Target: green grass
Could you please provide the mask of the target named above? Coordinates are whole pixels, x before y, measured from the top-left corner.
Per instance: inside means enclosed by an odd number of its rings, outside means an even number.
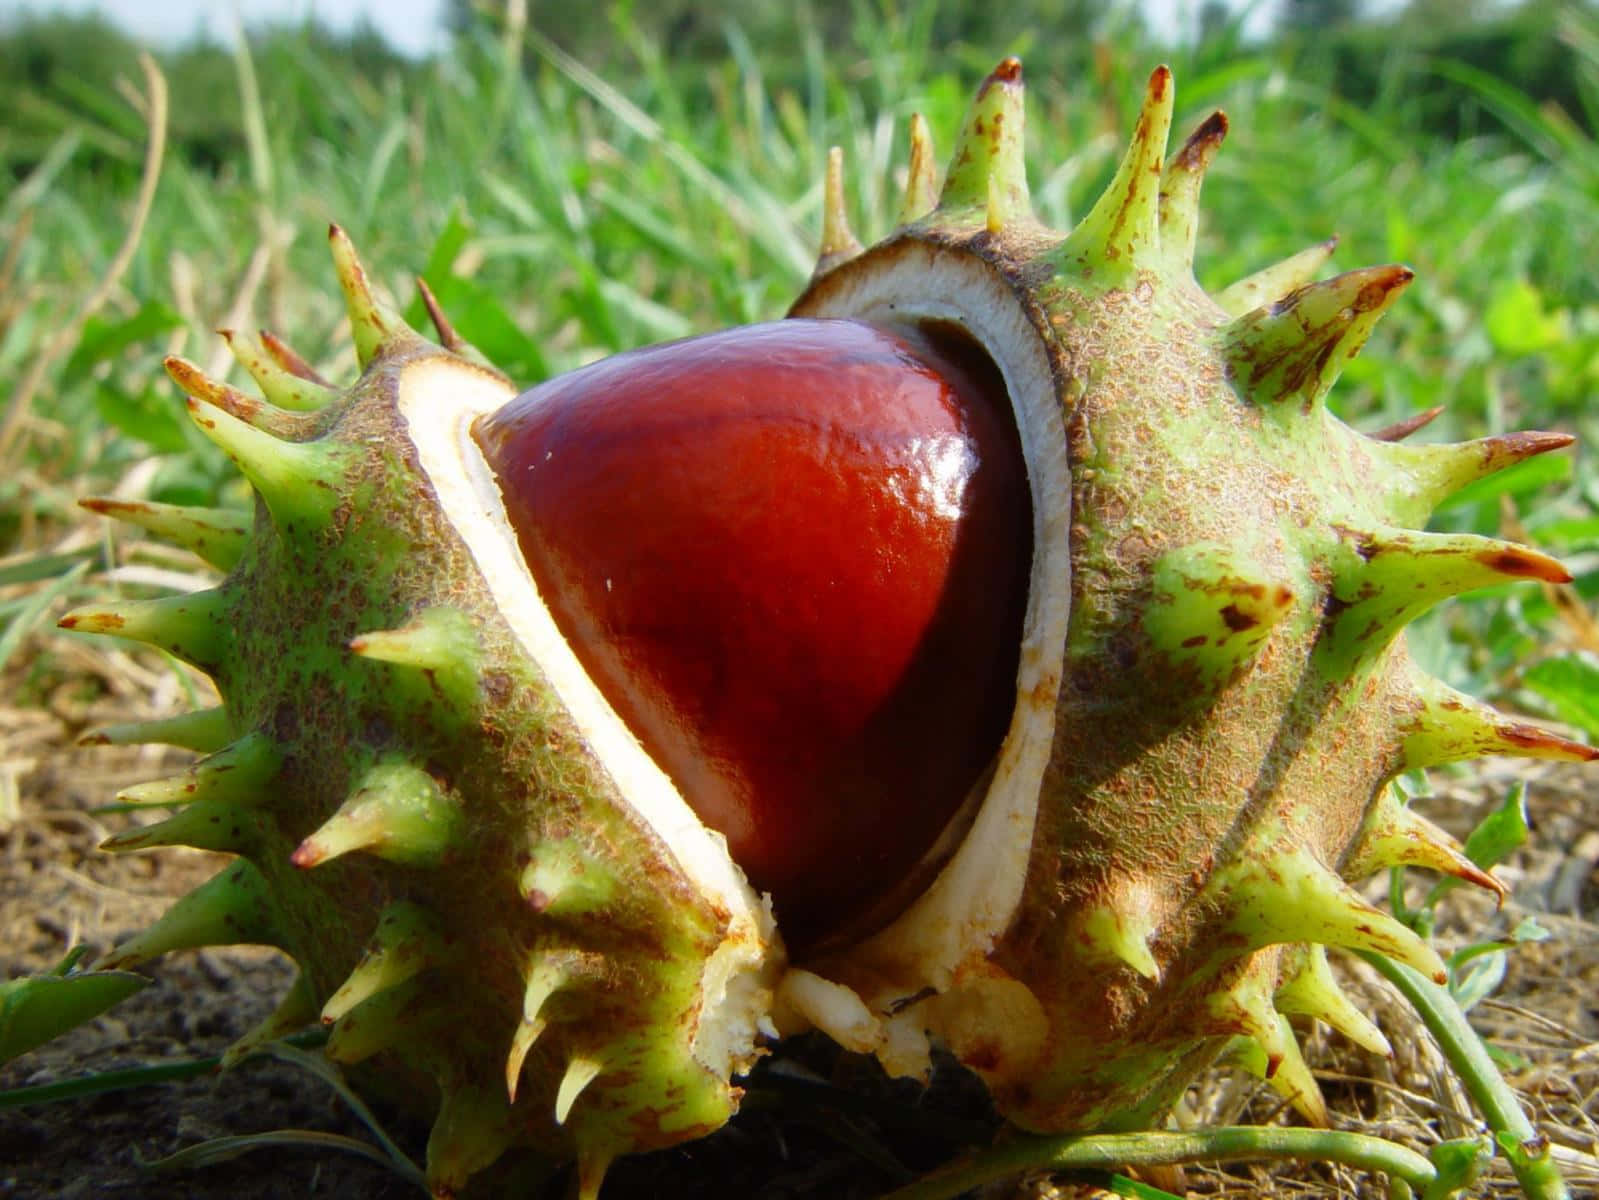
[[[801,17],[778,45],[757,46],[729,25],[724,56],[690,65],[667,60],[638,28],[619,20],[608,72],[599,76],[531,33],[517,50],[487,30],[430,65],[374,59],[365,71],[323,40],[279,33],[238,49],[230,64],[174,75],[174,120],[208,107],[238,115],[228,137],[209,131],[205,155],[168,154],[143,236],[103,307],[41,379],[0,489],[0,546],[37,553],[79,522],[74,496],[107,489],[157,456],[148,490],[157,499],[210,502],[234,486],[218,455],[187,427],[158,359],[170,351],[222,368],[213,329],[222,322],[267,324],[335,374],[354,366],[327,269],[321,231],[334,219],[347,226],[384,284],[417,313],[410,275],[425,272],[465,334],[525,383],[621,348],[779,315],[810,272],[825,148],[845,147],[849,204],[863,237],[890,227],[910,113],[922,111],[947,147],[970,89],[1000,54],[1031,49],[1029,154],[1039,214],[1062,229],[1083,212],[1113,168],[1149,66],[1165,57],[1177,70],[1180,130],[1224,106],[1234,129],[1208,181],[1199,275],[1212,288],[1336,231],[1342,239],[1334,267],[1401,259],[1420,279],[1334,393],[1333,405],[1353,423],[1374,428],[1438,403],[1449,409],[1427,436],[1462,437],[1526,425],[1571,428],[1594,443],[1599,423],[1583,404],[1599,379],[1599,290],[1591,271],[1591,230],[1599,225],[1599,148],[1577,123],[1474,69],[1395,44],[1385,52],[1377,104],[1353,104],[1294,74],[1290,50],[1209,44],[1165,53],[1112,26],[1100,44],[1060,54],[1041,30],[995,46],[930,45],[931,5],[891,18],[858,14],[846,45],[833,44]],[[105,275],[130,221],[144,134],[127,78],[79,79],[19,106],[33,140],[3,144],[22,182],[0,206],[14,261],[0,316],[0,377],[14,378]],[[1420,652],[1459,682],[1503,690],[1559,623],[1546,599],[1527,593],[1457,606],[1419,633]],[[1521,521],[1581,568],[1584,594],[1599,592],[1599,489],[1582,454],[1540,462],[1509,482]],[[1499,132],[1452,141],[1427,133],[1424,99],[1442,77],[1475,94]],[[1583,95],[1599,97],[1599,22],[1574,8],[1562,28],[1580,63]],[[1503,520],[1498,484],[1440,521],[1489,531]]]

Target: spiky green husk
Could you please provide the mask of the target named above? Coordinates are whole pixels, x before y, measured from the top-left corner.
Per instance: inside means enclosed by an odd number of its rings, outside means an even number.
[[[109,958],[125,966],[177,948],[238,942],[274,944],[298,962],[302,975],[277,1015],[234,1053],[316,1016],[331,1026],[330,1057],[370,1065],[390,1090],[438,1107],[427,1172],[435,1194],[450,1195],[512,1145],[579,1159],[587,1195],[616,1154],[681,1140],[724,1124],[737,1102],[729,1076],[751,1063],[763,963],[777,951],[693,880],[591,752],[558,692],[502,616],[471,551],[441,511],[401,398],[420,370],[504,401],[514,393],[496,374],[423,340],[374,303],[345,238],[332,238],[365,372],[345,394],[296,373],[309,369],[274,339],[232,338],[233,348],[281,409],[215,383],[181,360],[170,363],[197,423],[237,464],[259,496],[257,517],[102,501],[92,506],[187,544],[231,573],[211,591],[74,612],[62,624],[157,644],[212,675],[225,707],[103,734],[106,741],[161,740],[213,751],[181,776],[127,790],[128,802],[176,808],[166,819],[111,837],[108,851],[186,844],[236,854],[239,861]]]
[[[1537,433],[1451,446],[1404,446],[1359,435],[1327,412],[1322,398],[1412,274],[1401,266],[1375,267],[1312,283],[1329,241],[1211,297],[1192,278],[1201,179],[1227,128],[1216,113],[1167,161],[1174,89],[1166,70],[1155,71],[1129,151],[1103,197],[1069,235],[1050,232],[1031,216],[1021,162],[1022,94],[1019,67],[1007,62],[983,85],[936,206],[909,205],[910,220],[876,247],[823,265],[793,312],[807,316],[882,315],[965,324],[1008,378],[1033,471],[1060,452],[1070,465],[1069,506],[1036,477],[1033,501],[1070,532],[1070,612],[1063,636],[1030,637],[1022,656],[1044,662],[1022,686],[1013,743],[1051,726],[1036,807],[1016,809],[1028,853],[1019,902],[958,938],[940,934],[993,891],[977,870],[864,945],[814,968],[850,985],[880,1019],[874,1035],[889,1068],[918,1073],[923,1061],[902,1046],[929,1030],[986,1078],[1003,1113],[1034,1130],[1137,1128],[1159,1117],[1197,1072],[1223,1052],[1266,1077],[1313,1122],[1326,1114],[1284,1014],[1313,1015],[1380,1050],[1383,1036],[1337,991],[1322,946],[1378,951],[1437,977],[1443,964],[1414,933],[1360,898],[1348,883],[1390,864],[1423,865],[1493,885],[1440,831],[1402,807],[1386,784],[1399,772],[1486,753],[1590,759],[1588,748],[1504,718],[1425,677],[1405,655],[1401,627],[1446,596],[1509,579],[1566,580],[1560,565],[1526,548],[1485,538],[1414,532],[1440,498],[1470,480],[1570,439]],[[1036,387],[1015,345],[988,332],[1009,320],[1045,346],[1050,380]],[[1018,835],[981,826],[962,852],[1000,859]],[[915,296],[916,276],[940,281],[936,298]],[[912,159],[926,161],[925,132],[914,132]],[[900,1001],[930,987],[941,993],[907,1007]],[[806,1014],[825,1027],[835,1014],[815,1008]]]
[[[302,967],[279,1011],[233,1055],[316,1014],[332,1024],[331,1057],[376,1065],[390,1085],[435,1098],[428,1178],[445,1195],[514,1144],[577,1155],[581,1194],[592,1197],[615,1154],[690,1137],[727,1119],[767,1003],[785,1030],[814,1025],[900,1074],[925,1075],[930,1032],[986,1078],[1005,1114],[1032,1129],[1133,1128],[1153,1121],[1197,1071],[1223,1054],[1265,1076],[1312,1121],[1326,1118],[1287,1015],[1314,1016],[1378,1053],[1384,1037],[1337,989],[1324,946],[1377,950],[1436,975],[1442,964],[1413,933],[1361,900],[1347,881],[1401,863],[1494,883],[1385,785],[1399,771],[1495,752],[1590,758],[1588,749],[1500,716],[1419,673],[1403,653],[1402,625],[1443,597],[1506,578],[1564,579],[1557,563],[1506,542],[1415,533],[1439,498],[1476,478],[1569,439],[1517,434],[1459,446],[1410,446],[1356,434],[1327,413],[1322,397],[1411,275],[1386,266],[1310,282],[1333,247],[1327,241],[1209,297],[1192,280],[1201,178],[1227,129],[1217,113],[1167,162],[1172,81],[1157,70],[1127,158],[1099,204],[1066,236],[1033,219],[1023,165],[1021,67],[1008,59],[980,90],[940,192],[925,124],[915,119],[901,228],[865,250],[844,216],[841,156],[829,157],[821,260],[796,313],[958,324],[989,352],[1011,391],[1033,491],[1035,560],[1013,726],[966,842],[924,895],[883,932],[780,976],[780,948],[664,839],[661,816],[530,649],[494,558],[435,471],[438,438],[416,438],[414,402],[465,389],[489,404],[510,392],[430,306],[444,349],[424,342],[374,302],[348,242],[333,238],[364,376],[341,394],[272,336],[229,338],[267,403],[171,362],[197,421],[236,461],[261,498],[256,517],[108,501],[90,505],[180,542],[231,574],[212,591],[74,614],[65,624],[160,645],[215,676],[225,708],[104,733],[105,741],[161,740],[211,753],[183,776],[130,790],[130,802],[181,807],[167,821],[111,839],[112,850],[189,843],[242,857],[110,959],[131,963],[177,948],[247,940],[282,946]]]

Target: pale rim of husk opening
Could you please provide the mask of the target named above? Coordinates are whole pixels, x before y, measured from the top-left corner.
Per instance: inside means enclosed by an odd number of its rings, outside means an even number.
[[[443,353],[409,364],[399,378],[398,408],[447,519],[464,540],[507,623],[566,708],[583,739],[630,806],[666,846],[699,893],[729,915],[724,940],[704,964],[701,976],[701,1003],[695,1035],[695,1058],[724,1076],[746,1070],[753,1063],[757,1032],[767,1027],[772,985],[785,957],[767,901],[750,887],[728,852],[724,838],[699,820],[667,775],[651,759],[589,677],[559,631],[524,560],[493,475],[471,434],[472,422],[513,400],[516,390],[500,378]]]
[[[1021,440],[1033,512],[1033,551],[1014,710],[988,790],[967,837],[928,889],[887,927],[829,960],[865,969],[888,986],[865,999],[880,1012],[896,1006],[893,991],[948,990],[961,966],[986,955],[1015,914],[1025,882],[1042,779],[1052,748],[1070,604],[1071,485],[1064,423],[1054,375],[1042,336],[998,268],[966,252],[905,239],[854,260],[835,275],[820,278],[791,315],[856,319],[882,325],[952,324],[965,331],[992,360],[1003,378]]]

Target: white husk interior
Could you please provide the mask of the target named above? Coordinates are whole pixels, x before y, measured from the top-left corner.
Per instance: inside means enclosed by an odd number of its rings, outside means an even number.
[[[771,978],[783,955],[767,903],[753,891],[729,855],[724,838],[701,822],[663,771],[649,757],[593,683],[559,631],[525,563],[494,478],[471,435],[472,421],[507,404],[516,394],[506,382],[446,356],[414,363],[401,376],[399,409],[444,512],[465,541],[508,624],[562,701],[588,746],[631,806],[668,848],[698,890],[731,915],[728,937],[707,963],[702,978],[702,1015],[696,1035],[696,1056],[708,1066],[722,1071],[746,1069],[753,1057],[756,1028],[769,1009]]]

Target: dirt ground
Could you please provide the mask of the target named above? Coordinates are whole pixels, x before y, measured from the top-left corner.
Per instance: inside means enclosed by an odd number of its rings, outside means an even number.
[[[189,755],[146,748],[79,747],[76,739],[95,726],[174,712],[185,683],[151,658],[54,639],[22,654],[1,694],[26,702],[0,703],[0,967],[5,978],[49,967],[79,942],[101,951],[157,916],[171,900],[217,870],[218,857],[189,851],[109,856],[95,847],[126,818],[92,813],[126,784],[168,773]],[[1558,1155],[1576,1196],[1599,1197],[1599,790],[1599,775],[1573,768],[1498,762],[1438,782],[1423,810],[1461,836],[1520,778],[1527,779],[1535,840],[1499,871],[1515,896],[1501,913],[1484,897],[1454,892],[1441,938],[1446,945],[1506,930],[1533,913],[1553,937],[1515,952],[1505,984],[1472,1015],[1492,1043],[1524,1061],[1511,1076]],[[388,1170],[350,1154],[290,1147],[258,1150],[221,1165],[157,1175],[140,1165],[211,1137],[276,1129],[319,1130],[372,1140],[326,1084],[287,1063],[255,1058],[233,1071],[58,1103],[0,1110],[0,1198],[142,1197],[253,1198],[334,1196],[382,1199],[420,1194]],[[606,1197],[863,1197],[876,1195],[993,1134],[996,1125],[973,1081],[946,1067],[930,1093],[882,1080],[870,1064],[805,1040],[766,1060],[734,1125],[705,1142],[617,1164]],[[176,955],[145,970],[154,984],[103,1017],[0,1070],[0,1090],[215,1055],[269,1012],[291,971],[273,952],[247,948]],[[1306,1048],[1339,1125],[1415,1144],[1471,1131],[1470,1108],[1427,1036],[1387,987],[1360,967],[1348,984],[1396,1045],[1393,1059],[1379,1060],[1322,1031],[1309,1035]],[[1378,1184],[1341,1169],[1299,1166],[1287,1171],[1190,1169],[1157,1182],[1198,1196],[1381,1196]],[[1271,1093],[1245,1078],[1217,1071],[1188,1097],[1194,1116],[1211,1122],[1259,1119],[1278,1110]],[[403,1149],[420,1162],[426,1132],[379,1111]],[[1516,1196],[1509,1174],[1497,1168],[1480,1194]],[[561,1175],[524,1193],[553,1200],[568,1191]],[[1004,1194],[1039,1198],[1068,1193],[1030,1183]]]

